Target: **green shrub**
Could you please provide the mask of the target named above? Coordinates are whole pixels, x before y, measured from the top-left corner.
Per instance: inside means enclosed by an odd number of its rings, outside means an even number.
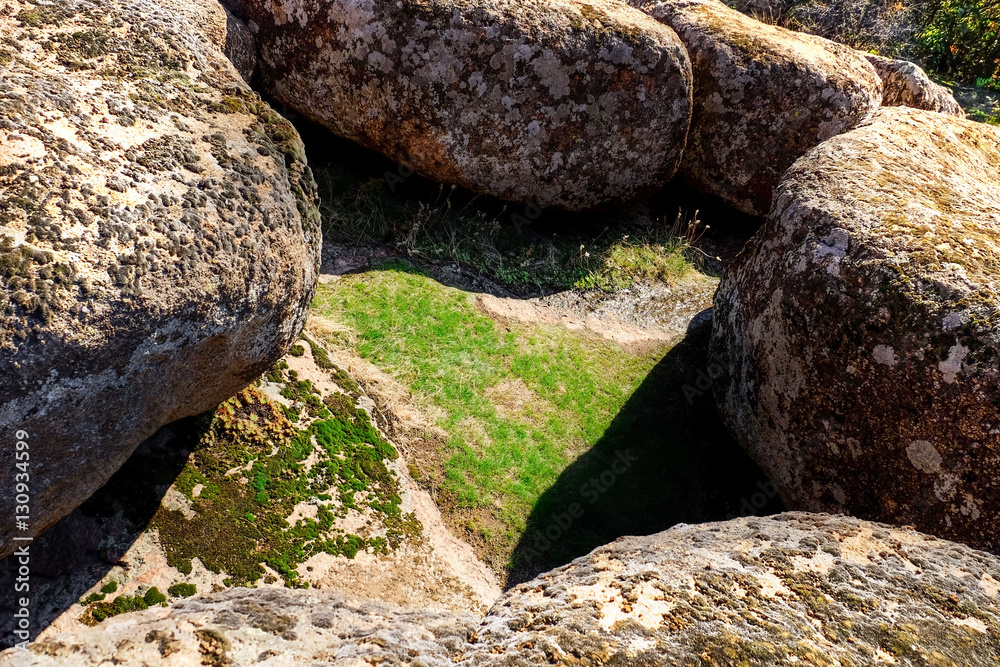
[[[172,585],[168,588],[168,593],[173,597],[182,597],[184,598],[192,596],[196,594],[196,586],[193,584],[179,582]]]
[[[113,580],[108,582],[101,587],[101,592],[105,594],[109,594],[117,591],[118,585],[116,581]]]
[[[289,351],[289,355],[296,357],[300,357],[304,355],[305,349],[303,345],[296,344],[291,347]]]
[[[979,78],[994,79],[1000,75],[1000,0],[931,0],[927,6],[920,31],[916,36],[916,40],[923,53],[924,61],[928,69],[970,82]]]

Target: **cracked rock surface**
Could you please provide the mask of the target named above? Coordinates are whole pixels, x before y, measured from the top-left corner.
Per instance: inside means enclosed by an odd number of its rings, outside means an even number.
[[[0,13],[0,333],[0,427],[7,433],[26,432],[30,450],[31,534],[37,535],[76,507],[108,479],[139,444],[163,424],[209,409],[250,383],[282,355],[301,330],[316,283],[321,242],[315,185],[296,131],[251,92],[205,31],[200,8],[226,20],[219,7],[187,2],[182,13],[167,0],[61,1],[52,3],[15,2]],[[6,493],[0,503],[0,556],[12,551],[14,496]],[[0,466],[14,471],[14,445],[0,449]]]
[[[886,107],[864,126],[826,142],[793,165],[780,184],[771,216],[724,277],[716,297],[711,357],[729,371],[725,380],[716,385],[716,397],[726,424],[776,485],[787,507],[849,514],[875,520],[915,525],[920,530],[995,552],[1000,546],[1000,491],[996,482],[1000,465],[1000,337],[996,274],[1000,256],[1000,129],[987,125],[904,107]]]
[[[335,132],[412,167],[429,178],[524,203],[579,211],[630,200],[665,183],[675,173],[684,145],[691,115],[691,72],[687,54],[673,31],[632,8],[611,0],[499,0],[483,4],[461,0],[401,0],[395,3],[366,0],[234,0],[238,13],[254,23],[261,52],[260,83],[275,99]]]
[[[654,536],[622,538],[509,591],[484,618],[347,601],[338,596],[307,590],[235,589],[157,609],[114,617],[100,625],[36,642],[30,652],[0,654],[0,661],[26,666],[120,664],[170,665],[225,664],[296,665],[300,664],[505,665],[660,665],[921,664],[992,666],[1000,648],[1000,558],[906,529],[841,516],[789,513],[767,518],[753,517],[694,526],[682,524]]]
[[[826,39],[758,22],[716,0],[630,0],[632,4],[675,30],[690,54],[694,75],[694,109],[691,129],[681,167],[681,176],[695,187],[750,215],[767,216],[775,186],[787,168],[806,152],[827,139],[854,128],[877,110],[882,98],[882,83],[862,54]]]

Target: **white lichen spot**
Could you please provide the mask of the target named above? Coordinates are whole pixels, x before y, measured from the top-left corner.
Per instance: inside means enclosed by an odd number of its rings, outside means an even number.
[[[928,474],[940,473],[941,467],[942,457],[932,443],[924,440],[915,440],[909,444],[906,450],[907,455],[912,465],[919,470]]]
[[[966,317],[964,313],[956,312],[952,312],[945,316],[942,321],[942,326],[944,330],[949,332],[958,328],[964,324],[966,320]]]
[[[959,510],[964,516],[968,516],[977,521],[980,518],[981,514],[978,504],[975,498],[967,493],[963,493],[963,502]]]
[[[892,347],[880,344],[875,346],[872,352],[872,356],[876,362],[890,367],[894,367],[896,363],[895,353]]]
[[[934,493],[936,498],[942,502],[946,502],[952,499],[956,493],[959,480],[956,476],[948,474],[942,474],[934,483]]]
[[[953,383],[956,381],[958,374],[962,369],[963,362],[969,352],[969,348],[965,347],[959,341],[949,349],[948,358],[943,361],[939,362],[938,367],[943,376],[946,383]]]

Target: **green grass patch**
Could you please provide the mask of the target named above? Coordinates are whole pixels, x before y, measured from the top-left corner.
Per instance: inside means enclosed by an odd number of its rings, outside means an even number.
[[[666,349],[640,354],[627,353],[620,346],[551,326],[527,326],[506,330],[478,311],[471,295],[439,284],[408,264],[393,260],[372,273],[346,276],[333,286],[321,286],[313,307],[316,312],[355,331],[357,353],[398,378],[417,396],[444,411],[439,425],[448,433],[439,488],[460,509],[478,511],[482,518],[466,526],[492,547],[503,568],[525,527],[527,518],[540,498],[572,461],[598,441],[640,383],[663,356]]]

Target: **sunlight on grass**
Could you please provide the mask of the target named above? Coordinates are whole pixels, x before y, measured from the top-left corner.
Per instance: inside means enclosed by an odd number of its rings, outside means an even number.
[[[451,496],[460,508],[487,508],[494,521],[473,527],[485,541],[497,541],[497,551],[508,555],[525,527],[525,521],[541,494],[551,487],[568,464],[598,441],[631,395],[667,350],[632,355],[615,345],[554,326],[513,327],[508,331],[477,310],[473,295],[441,285],[402,262],[392,262],[371,273],[345,276],[337,283],[320,287],[313,310],[351,329],[356,338],[355,351],[405,384],[415,395],[443,410],[440,426],[450,435],[443,463],[441,491]]]

